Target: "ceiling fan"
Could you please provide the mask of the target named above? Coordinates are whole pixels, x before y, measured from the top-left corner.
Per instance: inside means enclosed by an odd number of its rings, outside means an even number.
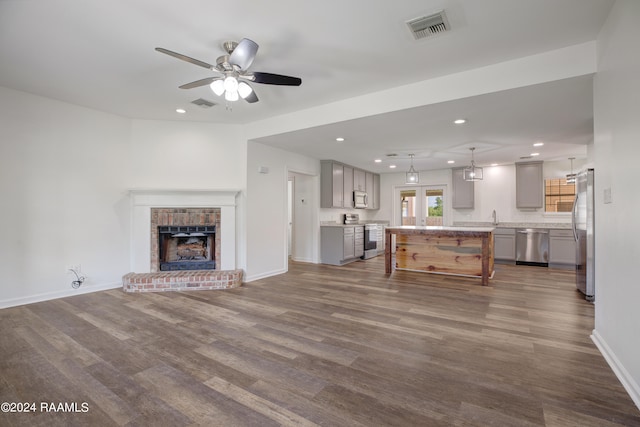
[[[261,72],[252,72],[248,70],[256,55],[259,45],[252,40],[245,38],[238,43],[231,41],[222,44],[227,54],[217,58],[215,66],[199,60],[159,47],[154,50],[216,72],[221,76],[209,77],[179,86],[182,89],[189,89],[202,86],[209,85],[214,93],[220,97],[224,94],[226,101],[237,101],[240,97],[251,103],[257,102],[258,98],[253,89],[248,82],[273,85],[300,86],[302,81],[297,77]]]

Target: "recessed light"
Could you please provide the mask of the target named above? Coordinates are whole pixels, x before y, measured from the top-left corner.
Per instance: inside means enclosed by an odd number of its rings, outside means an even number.
[[[492,163],[491,166],[494,167],[498,166],[498,164],[496,163]]]
[[[388,167],[392,169],[397,167],[396,166],[396,165],[393,164]]]
[[[341,137],[337,137],[336,140],[338,142],[342,142],[346,139],[342,137]]]
[[[532,145],[535,147],[539,147],[544,145],[544,143],[542,142],[537,142]]]
[[[454,124],[462,124],[466,123],[466,119],[456,119],[455,121],[454,119]]]
[[[175,110],[177,111],[175,112],[182,114],[186,113],[186,110],[181,108],[179,108]]]
[[[529,155],[534,156],[539,156],[540,153],[535,152],[537,153],[532,153]]]
[[[380,159],[375,159],[374,162],[376,163],[380,163],[383,161]]]
[[[447,163],[449,164],[453,164],[456,162],[453,160],[448,160]]]

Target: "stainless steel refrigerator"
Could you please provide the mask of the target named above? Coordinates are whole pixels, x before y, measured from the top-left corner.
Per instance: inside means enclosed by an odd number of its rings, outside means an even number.
[[[574,236],[576,243],[576,286],[578,290],[584,294],[586,299],[594,302],[595,295],[594,254],[595,248],[594,243],[595,239],[594,230],[594,169],[588,169],[576,175],[576,193],[572,213],[572,224]]]

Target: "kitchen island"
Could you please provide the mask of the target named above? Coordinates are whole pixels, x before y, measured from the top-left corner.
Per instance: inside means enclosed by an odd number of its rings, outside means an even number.
[[[453,227],[431,226],[397,226],[385,228],[385,274],[391,274],[393,270],[392,236],[395,236],[395,269],[399,269],[444,274],[468,276],[481,278],[482,285],[487,286],[489,279],[493,274],[494,262],[493,247],[493,227]]]

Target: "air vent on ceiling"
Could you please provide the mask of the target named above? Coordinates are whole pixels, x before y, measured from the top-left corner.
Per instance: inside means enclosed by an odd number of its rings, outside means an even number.
[[[201,107],[202,108],[209,108],[217,104],[202,98],[200,98],[191,102],[191,103]]]
[[[448,31],[450,30],[450,26],[444,11],[440,11],[440,12],[427,16],[418,17],[406,22],[415,39],[417,40]]]

